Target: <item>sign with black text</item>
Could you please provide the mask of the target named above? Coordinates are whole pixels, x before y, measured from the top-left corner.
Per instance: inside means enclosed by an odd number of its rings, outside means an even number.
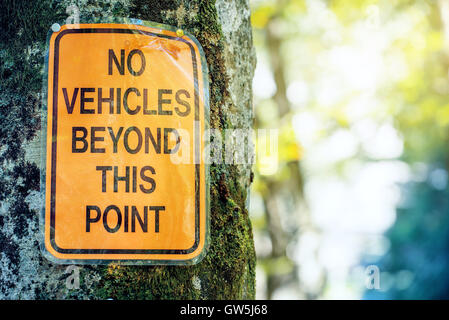
[[[196,263],[203,254],[207,243],[208,214],[206,202],[208,198],[207,167],[203,160],[204,132],[208,122],[208,100],[207,68],[202,50],[196,39],[167,28],[130,24],[80,24],[63,26],[50,36],[48,57],[47,104],[44,117],[46,167],[43,182],[45,189],[45,208],[43,216],[44,236],[44,254],[54,262],[99,263],[116,260],[128,263],[167,264],[174,263]]]

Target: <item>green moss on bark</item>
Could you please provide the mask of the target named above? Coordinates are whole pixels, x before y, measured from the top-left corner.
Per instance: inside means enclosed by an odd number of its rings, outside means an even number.
[[[39,160],[32,163],[25,160],[27,143],[33,143],[39,130],[41,80],[47,31],[54,22],[64,21],[67,17],[66,8],[72,1],[44,1],[10,0],[1,2],[0,9],[0,80],[0,185],[5,186],[0,193],[0,203],[13,209],[0,214],[0,245],[6,250],[8,267],[2,267],[1,274],[12,274],[10,283],[0,282],[0,297],[15,298],[21,296],[31,298],[155,299],[251,299],[255,297],[255,255],[250,221],[245,206],[247,186],[240,183],[241,173],[235,165],[213,165],[210,169],[211,192],[210,196],[211,238],[208,254],[199,264],[192,266],[82,266],[80,275],[81,281],[80,289],[65,289],[65,267],[51,264],[40,255],[37,239],[38,230],[38,215],[27,200],[31,193],[39,191]],[[214,1],[166,1],[104,1],[80,0],[73,2],[79,6],[81,19],[102,15],[128,16],[177,26],[188,31],[198,39],[204,49],[209,69],[210,95],[210,126],[221,130],[232,128],[228,116],[231,106],[235,117],[248,110],[230,100],[230,89],[225,60],[231,58],[225,48],[225,41]],[[14,288],[14,281],[22,282],[22,288]]]

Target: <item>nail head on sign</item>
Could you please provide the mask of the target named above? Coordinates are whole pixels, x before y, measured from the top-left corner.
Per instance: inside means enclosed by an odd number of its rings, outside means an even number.
[[[182,29],[178,29],[176,32],[177,36],[180,37],[184,36],[184,31]]]
[[[51,27],[51,28],[53,32],[57,32],[60,31],[61,27],[58,23],[54,23]]]

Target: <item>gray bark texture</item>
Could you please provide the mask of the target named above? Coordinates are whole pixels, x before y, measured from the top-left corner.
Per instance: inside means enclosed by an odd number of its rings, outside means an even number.
[[[248,0],[216,1],[156,0],[80,0],[76,1],[38,0],[1,0],[0,5],[0,254],[0,299],[244,299],[255,298],[255,254],[251,226],[247,209],[247,191],[252,179],[251,165],[211,165],[210,172],[211,241],[208,253],[199,264],[192,266],[147,266],[95,265],[73,266],[52,264],[41,255],[39,247],[39,211],[42,204],[39,181],[40,169],[44,165],[40,160],[40,126],[42,77],[47,33],[52,23],[75,19],[74,14],[79,14],[81,20],[93,17],[132,17],[176,26],[188,31],[198,39],[204,49],[209,69],[211,118],[210,126],[223,132],[227,129],[251,129],[253,120],[251,88],[255,59],[252,40]]]

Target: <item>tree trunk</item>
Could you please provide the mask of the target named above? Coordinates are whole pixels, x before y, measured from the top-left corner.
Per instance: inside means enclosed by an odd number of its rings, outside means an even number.
[[[40,159],[40,128],[42,73],[47,32],[53,23],[75,18],[78,13],[81,19],[96,16],[129,17],[173,25],[188,31],[198,39],[204,49],[209,69],[211,118],[210,127],[222,130],[235,128],[250,129],[252,125],[251,84],[255,62],[247,0],[226,1],[178,0],[61,1],[53,0],[2,0],[0,6],[0,233],[0,299],[204,299],[252,299],[255,295],[255,256],[251,226],[246,206],[248,189],[252,175],[250,165],[212,165],[210,169],[211,240],[208,254],[199,264],[192,266],[155,266],[151,267],[107,265],[70,266],[53,264],[42,257],[39,247],[39,213],[42,196],[39,190],[40,169],[44,164]]]

